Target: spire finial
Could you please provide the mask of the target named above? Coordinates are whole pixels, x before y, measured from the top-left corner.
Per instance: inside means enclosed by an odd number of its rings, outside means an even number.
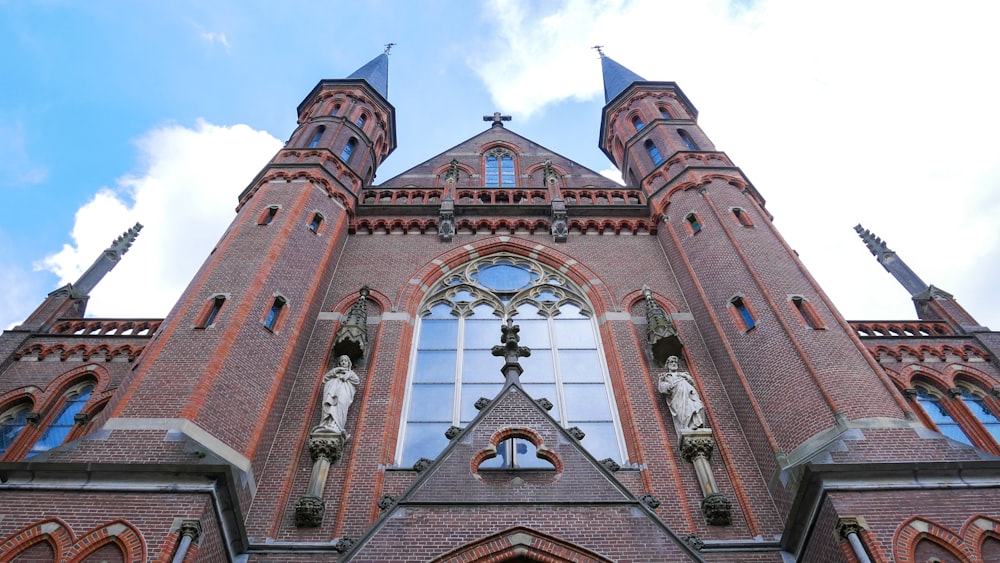
[[[118,263],[134,242],[143,226],[138,221],[135,225],[116,238],[95,262],[78,280],[73,286],[75,290],[84,295],[89,294],[101,279]]]
[[[911,270],[887,245],[883,240],[858,224],[854,229],[880,264],[901,283],[906,290],[913,296],[920,295],[928,289],[928,285],[923,282],[916,273]]]
[[[396,45],[396,43],[391,42],[386,44],[385,45],[384,54],[386,55],[390,55],[390,51],[392,47]]]
[[[605,56],[603,52],[603,45],[596,45],[590,48],[596,50],[601,58]]]

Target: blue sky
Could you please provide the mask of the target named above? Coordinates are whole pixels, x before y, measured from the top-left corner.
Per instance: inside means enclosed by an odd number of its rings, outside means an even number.
[[[112,239],[137,220],[147,226],[130,253],[94,292],[88,311],[95,316],[164,316],[233,216],[237,195],[295,128],[295,107],[319,79],[345,77],[395,41],[390,60],[389,99],[397,109],[398,147],[378,172],[378,183],[487,128],[480,117],[499,109],[514,116],[509,128],[597,171],[612,167],[596,146],[602,99],[599,61],[590,47],[602,43],[610,56],[649,80],[676,80],[699,109],[701,127],[746,173],[766,199],[779,229],[848,319],[913,318],[907,294],[875,262],[851,229],[859,221],[884,238],[925,280],[953,293],[981,322],[1000,329],[1000,307],[994,289],[1000,279],[999,183],[1000,179],[1000,111],[994,95],[1000,80],[992,70],[1000,46],[991,26],[1000,10],[987,3],[883,2],[810,3],[789,0],[680,2],[664,1],[396,1],[337,3],[308,1],[0,2],[0,188],[8,204],[0,222],[0,328],[22,321],[47,292],[77,277]]]

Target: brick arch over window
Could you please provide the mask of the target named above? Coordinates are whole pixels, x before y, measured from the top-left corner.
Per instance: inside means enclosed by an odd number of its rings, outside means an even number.
[[[899,527],[893,542],[893,552],[897,563],[924,563],[915,557],[921,542],[928,541],[939,547],[959,561],[975,560],[986,561],[983,557],[983,546],[989,540],[1000,540],[1000,521],[993,517],[982,515],[974,515],[967,519],[959,534],[924,517],[911,518]]]
[[[525,527],[515,527],[473,542],[432,560],[433,563],[488,562],[507,561],[518,557],[553,563],[610,563],[610,560],[574,544]]]
[[[84,561],[87,556],[113,542],[120,549],[124,560],[129,562],[146,560],[146,544],[141,534],[129,523],[120,519],[114,520],[100,526],[77,538],[68,524],[59,518],[51,518],[25,527],[0,541],[0,549],[8,561],[42,542],[48,543],[57,562]]]

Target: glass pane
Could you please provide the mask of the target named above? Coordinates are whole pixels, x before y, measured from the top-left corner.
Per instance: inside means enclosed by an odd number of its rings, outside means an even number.
[[[502,383],[504,379],[501,369],[504,364],[503,358],[493,356],[490,350],[466,350],[464,354],[462,376],[462,383]]]
[[[945,411],[939,399],[935,398],[925,392],[921,395],[918,395],[918,401],[928,415],[935,424],[946,423],[952,423],[954,422],[950,415]]]
[[[429,313],[423,318],[427,319],[431,318],[438,319],[453,319],[457,318],[452,313],[452,307],[449,305],[441,303],[431,308]]]
[[[604,384],[567,384],[562,387],[567,409],[568,425],[572,426],[581,421],[611,421],[611,414]]]
[[[458,302],[473,302],[478,298],[467,290],[461,290],[456,293],[453,298],[453,301]]]
[[[4,421],[0,426],[0,454],[6,451],[25,425],[28,409],[25,408],[12,417]]]
[[[529,468],[554,469],[554,466],[546,460],[537,457],[537,448],[533,443],[527,440],[519,438],[512,439],[513,448],[515,453],[514,457],[515,467],[520,468]]]
[[[543,349],[532,349],[531,357],[520,358],[520,363],[524,371],[521,377],[521,381],[525,383],[535,383],[554,382],[554,373],[551,350]]]
[[[448,441],[444,434],[451,423],[436,423],[432,424],[422,423],[407,423],[401,466],[409,467],[422,457],[434,460],[447,445]]]
[[[461,411],[461,421],[463,424],[469,422],[479,414],[479,411],[474,407],[477,400],[482,397],[489,399],[493,399],[499,392],[502,388],[502,381],[494,384],[471,384],[462,386]]]
[[[537,298],[538,301],[558,301],[559,299],[553,292],[548,290],[543,290],[545,291],[540,292]]]
[[[593,457],[599,460],[609,457],[619,462],[623,462],[618,446],[618,441],[612,423],[570,423],[569,426],[579,426],[586,434],[581,443]]]
[[[449,320],[423,320],[421,324],[421,329],[420,340],[418,344],[418,349],[456,349],[457,345],[457,333],[458,319],[451,319]]]
[[[558,396],[556,392],[556,388],[555,384],[524,384],[523,387],[526,394],[533,400],[544,398],[549,400],[554,406],[548,413],[556,420],[560,420]]]
[[[578,306],[568,303],[560,306],[560,313],[558,317],[560,319],[589,319]]]
[[[408,421],[423,421],[452,422],[453,416],[454,384],[413,384],[412,389]]]
[[[510,187],[515,185],[515,178],[513,160],[510,156],[503,156],[501,162],[502,168],[501,170],[502,174],[501,185],[505,187]]]
[[[481,469],[503,469],[507,467],[507,452],[509,448],[509,444],[510,440],[503,440],[497,446],[497,455],[482,462],[479,467]]]
[[[956,423],[947,424],[938,424],[938,426],[942,434],[952,439],[965,444],[972,445],[970,440]]]
[[[988,408],[982,398],[967,395],[963,394],[963,398],[975,416],[981,421],[986,424],[993,423],[1000,423],[1000,421]]]
[[[591,321],[588,319],[570,319],[564,318],[561,314],[554,319],[554,331],[556,336],[557,346],[560,348],[597,348]]]
[[[457,352],[453,350],[422,350],[418,352],[414,373],[414,383],[450,383],[455,381],[455,366]]]
[[[538,308],[534,303],[521,303],[516,309],[517,313],[514,317],[515,322],[519,323],[523,320],[540,319],[545,319],[546,317]]]
[[[514,291],[528,286],[537,276],[532,273],[524,267],[520,267],[507,263],[498,263],[481,269],[473,275],[481,285],[496,291]]]
[[[559,350],[559,363],[561,378],[566,382],[604,383],[603,373],[596,350]]]
[[[514,322],[520,326],[519,334],[521,345],[531,348],[533,353],[537,349],[551,347],[548,330],[548,321],[544,319],[539,319],[523,320],[515,317]]]
[[[500,344],[501,331],[500,328],[501,324],[499,319],[494,318],[489,320],[485,320],[467,319],[465,323],[465,334],[464,347],[466,350],[473,349],[483,349],[490,350],[495,345]]]

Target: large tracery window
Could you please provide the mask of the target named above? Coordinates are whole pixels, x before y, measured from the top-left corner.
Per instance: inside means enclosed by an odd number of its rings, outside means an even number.
[[[513,154],[506,150],[498,147],[487,152],[485,156],[485,187],[515,187],[515,171]]]
[[[582,293],[567,277],[530,260],[510,255],[498,255],[469,263],[446,276],[427,294],[417,330],[399,449],[399,465],[409,466],[420,458],[435,458],[448,443],[444,432],[451,426],[466,426],[478,413],[474,405],[480,397],[492,398],[503,388],[502,359],[491,355],[492,347],[500,343],[501,325],[509,316],[520,326],[520,344],[531,348],[531,357],[521,359],[523,388],[533,399],[546,398],[555,405],[549,414],[565,427],[579,426],[587,435],[581,443],[597,459],[609,458],[624,461],[620,427],[593,313]]]

